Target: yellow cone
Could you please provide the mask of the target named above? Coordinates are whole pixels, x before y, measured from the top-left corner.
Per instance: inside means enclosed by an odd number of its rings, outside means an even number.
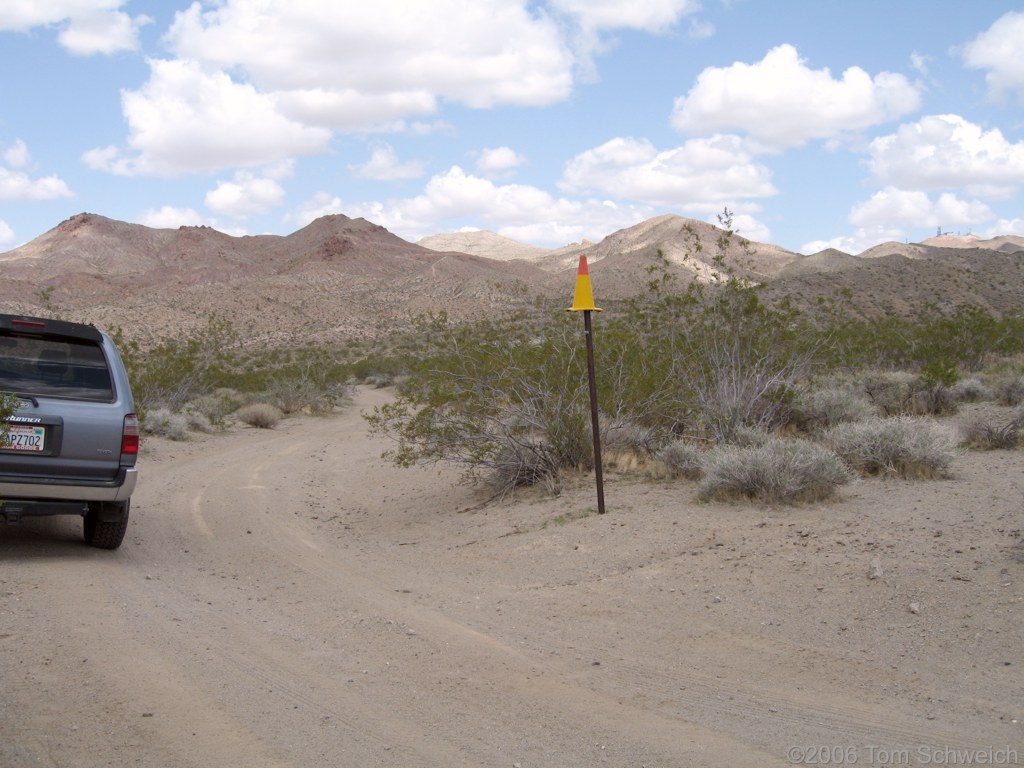
[[[593,293],[586,256],[581,254],[577,274],[573,306],[565,311],[603,311],[594,305],[594,300]]]

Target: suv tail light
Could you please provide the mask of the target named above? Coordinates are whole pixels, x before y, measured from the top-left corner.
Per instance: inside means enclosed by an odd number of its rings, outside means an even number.
[[[128,414],[124,417],[121,448],[121,457],[122,463],[126,463],[125,459],[133,460],[137,455],[139,450],[139,421],[136,414]],[[135,463],[131,461],[127,463]]]

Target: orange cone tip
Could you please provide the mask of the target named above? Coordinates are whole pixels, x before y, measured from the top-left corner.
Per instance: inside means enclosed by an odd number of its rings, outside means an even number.
[[[566,311],[603,311],[594,305],[594,300],[592,287],[589,274],[589,270],[585,254],[581,255],[577,274],[573,306]]]

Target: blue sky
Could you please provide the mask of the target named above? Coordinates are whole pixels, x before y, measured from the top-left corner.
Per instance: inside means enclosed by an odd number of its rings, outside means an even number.
[[[0,0],[0,251],[28,242],[76,213],[89,212],[154,227],[206,224],[228,234],[289,234],[325,213],[364,217],[409,240],[464,229],[485,229],[549,248],[602,237],[654,216],[671,213],[712,221],[728,206],[742,235],[805,253],[831,246],[856,253],[885,240],[918,241],[942,232],[1024,235],[1024,6],[998,0],[366,0],[218,0]]]

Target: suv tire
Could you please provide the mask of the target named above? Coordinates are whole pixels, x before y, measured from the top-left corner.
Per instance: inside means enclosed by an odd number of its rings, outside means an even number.
[[[130,502],[121,503],[104,503],[91,506],[89,510],[84,517],[83,528],[85,542],[89,545],[98,548],[111,550],[116,549],[121,545],[128,525]]]

